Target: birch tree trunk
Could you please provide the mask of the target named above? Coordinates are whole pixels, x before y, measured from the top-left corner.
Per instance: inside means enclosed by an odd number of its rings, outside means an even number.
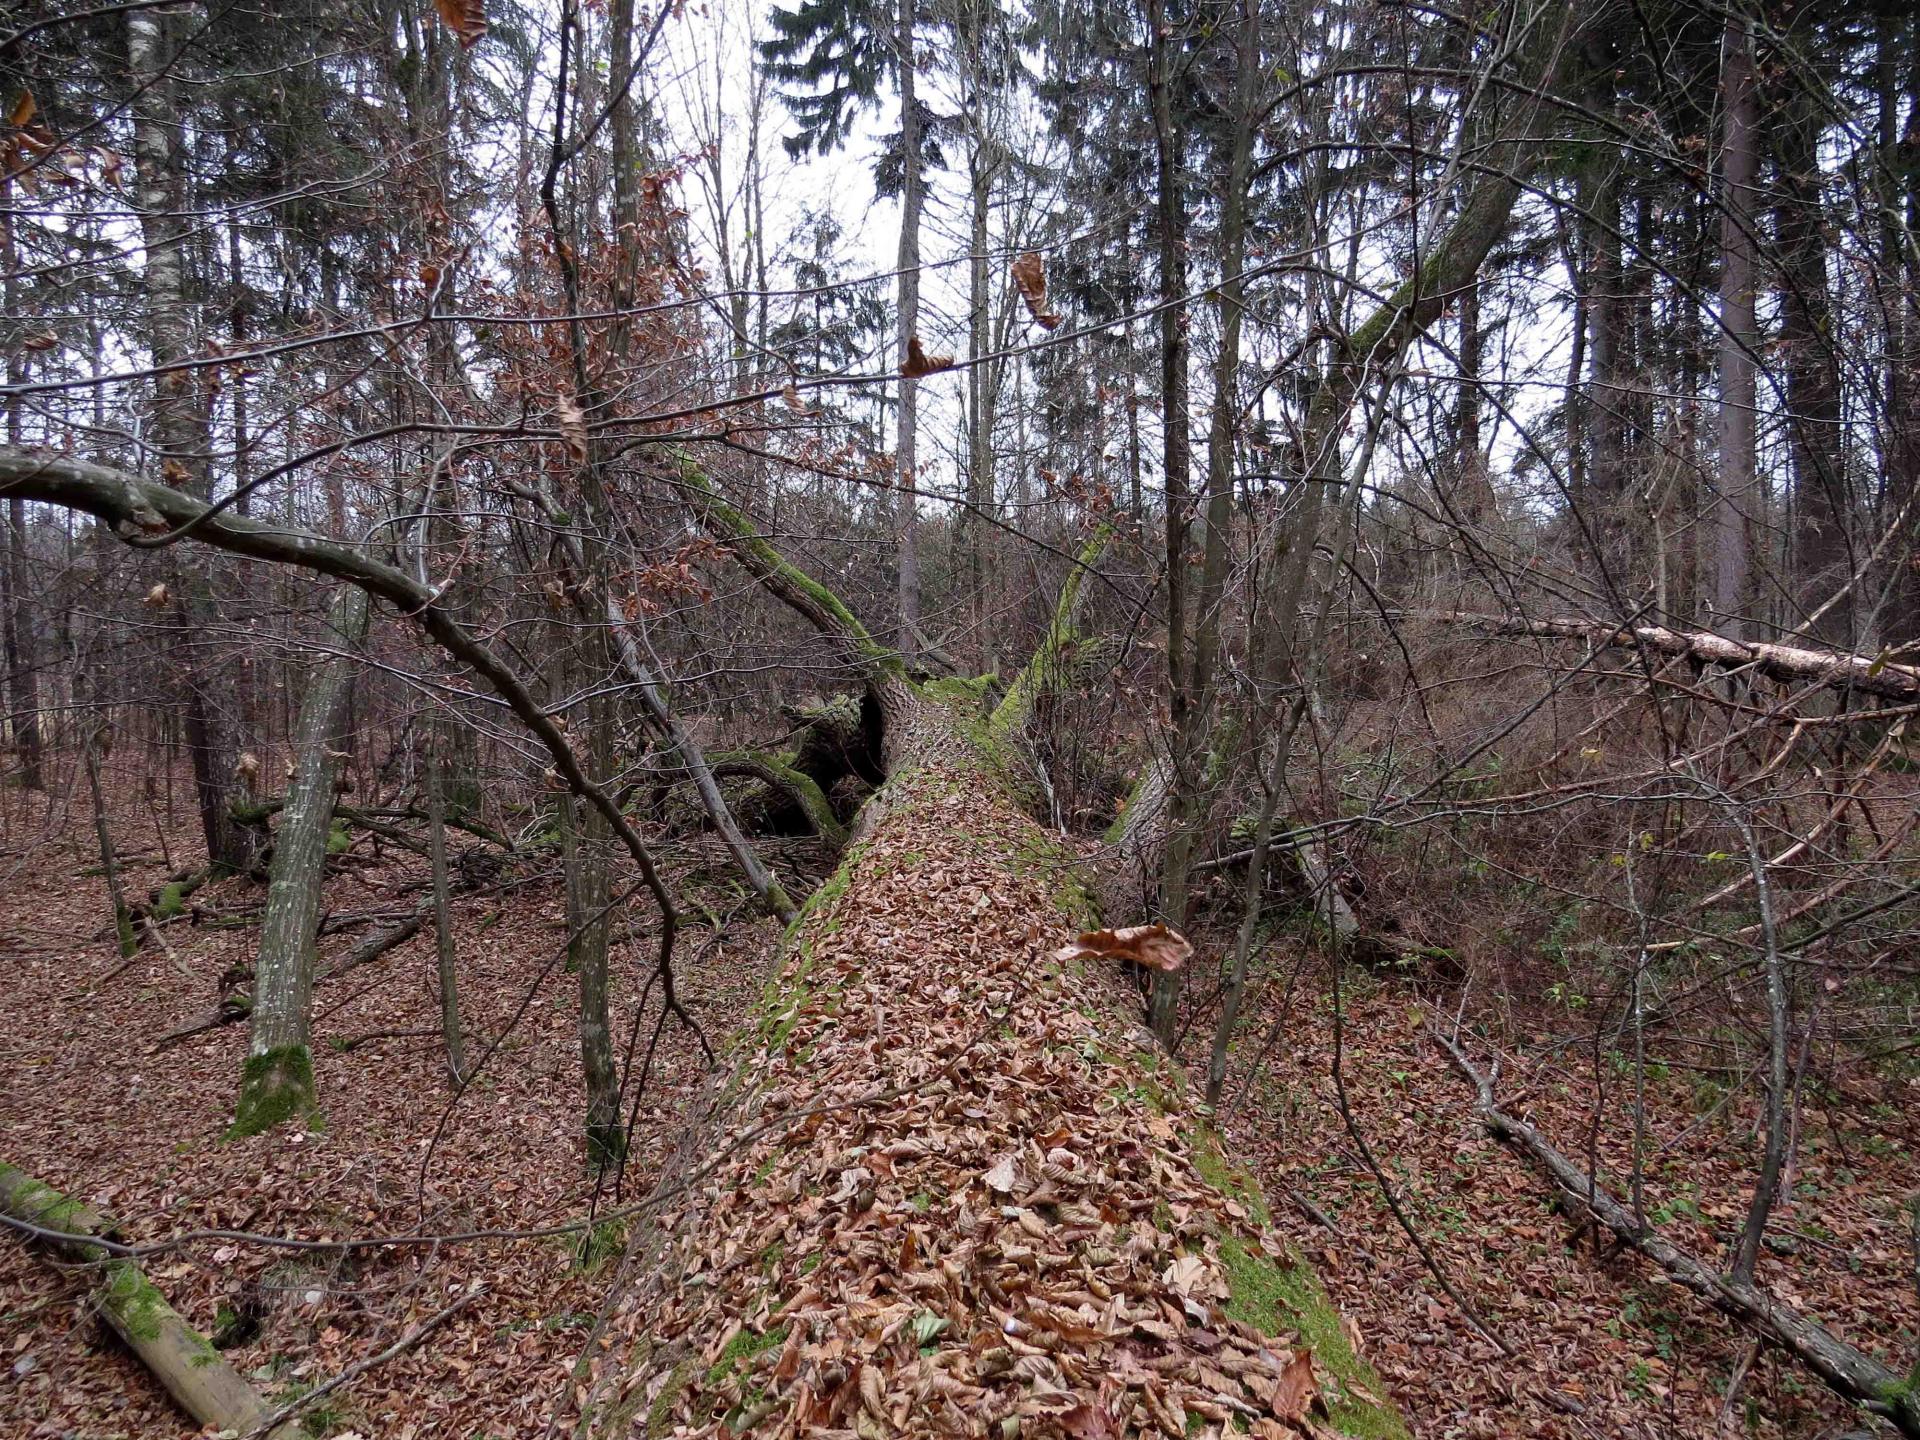
[[[335,798],[338,751],[334,747],[348,707],[355,662],[338,653],[320,662],[302,700],[295,732],[295,760],[276,836],[254,985],[247,1058],[244,1062],[232,1136],[253,1135],[318,1113],[318,1100],[311,1054],[310,1003],[315,971],[315,944]],[[356,649],[366,637],[370,612],[369,595],[357,585],[342,589],[328,613],[329,643],[343,653]]]

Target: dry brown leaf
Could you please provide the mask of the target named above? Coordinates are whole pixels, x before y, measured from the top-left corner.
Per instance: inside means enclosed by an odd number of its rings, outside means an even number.
[[[1103,1407],[1082,1403],[1060,1414],[1058,1420],[1061,1430],[1075,1440],[1117,1440],[1123,1432],[1114,1417]]]
[[[1043,260],[1037,252],[1027,251],[1017,257],[1011,267],[1012,277],[1033,319],[1045,329],[1052,330],[1061,323],[1062,316],[1048,307],[1046,281]]]
[[[1285,1422],[1297,1422],[1305,1417],[1319,1396],[1318,1382],[1315,1376],[1311,1350],[1302,1349],[1296,1352],[1283,1369],[1269,1403],[1273,1416]]]
[[[23,91],[9,113],[8,123],[16,128],[24,128],[32,122],[37,112],[37,104],[30,91]]]
[[[1010,1193],[1016,1185],[1015,1162],[1015,1154],[1009,1153],[1000,1158],[995,1165],[983,1174],[982,1179],[991,1189],[1005,1193]]]
[[[164,583],[157,583],[150,589],[145,598],[144,602],[148,607],[156,609],[164,608],[169,602],[169,593],[168,586]]]
[[[484,0],[435,0],[435,9],[441,19],[456,36],[463,48],[471,48],[487,34],[488,24],[484,10]]]
[[[1153,970],[1178,971],[1193,953],[1193,947],[1181,934],[1161,922],[1148,925],[1084,932],[1072,943],[1055,951],[1054,958],[1060,961],[1085,958],[1103,958],[1128,960]]]
[[[955,360],[952,355],[929,355],[923,348],[917,335],[909,337],[907,358],[899,373],[905,378],[918,378],[954,368]]]

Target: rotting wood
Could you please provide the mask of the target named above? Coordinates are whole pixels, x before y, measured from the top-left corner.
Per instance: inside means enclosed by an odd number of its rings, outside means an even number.
[[[176,1402],[200,1424],[221,1431],[252,1431],[274,1421],[268,1405],[211,1344],[174,1311],[133,1260],[90,1241],[113,1237],[116,1227],[112,1218],[75,1201],[10,1165],[0,1161],[0,1212],[18,1222],[23,1234],[81,1262],[98,1266],[97,1303],[111,1328],[160,1381]],[[270,1432],[290,1440],[295,1431],[281,1425]]]

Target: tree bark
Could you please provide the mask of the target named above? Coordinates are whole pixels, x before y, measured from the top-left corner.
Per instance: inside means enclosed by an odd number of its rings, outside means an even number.
[[[426,777],[431,877],[431,903],[436,935],[436,973],[449,1080],[457,1087],[465,1080],[466,1066],[458,999],[457,947],[453,932],[446,848],[446,789],[447,747],[439,725],[434,727],[430,741]]]
[[[1716,566],[1714,604],[1716,628],[1736,640],[1747,634],[1751,581],[1751,527],[1756,499],[1755,446],[1755,358],[1758,340],[1754,296],[1754,183],[1756,171],[1754,86],[1750,40],[1744,19],[1728,15],[1722,48],[1721,101],[1724,119],[1721,154],[1721,242],[1718,439],[1719,495],[1713,510]]]
[[[1185,856],[1197,779],[1183,741],[1198,721],[1188,654],[1188,558],[1191,447],[1187,384],[1188,355],[1187,318],[1178,302],[1186,291],[1186,209],[1179,189],[1183,139],[1172,105],[1173,57],[1165,0],[1147,0],[1149,84],[1155,142],[1157,239],[1161,301],[1160,346],[1169,711],[1174,737],[1171,772],[1163,784],[1169,833],[1161,854],[1159,909],[1171,925],[1183,925],[1187,889]],[[1170,1041],[1176,1025],[1181,982],[1179,971],[1161,971],[1152,976],[1150,1024],[1164,1044]]]
[[[243,1068],[232,1136],[256,1135],[286,1122],[306,1120],[319,1112],[311,1049],[310,1004],[316,965],[315,945],[336,794],[338,742],[351,693],[355,662],[343,653],[321,660],[302,699],[294,740],[295,760],[275,841],[250,1014],[248,1053]],[[341,590],[328,613],[329,643],[345,653],[357,649],[366,638],[371,602],[364,590],[349,585]]]
[[[924,202],[920,126],[916,88],[917,0],[897,0],[896,65],[901,111],[902,172],[901,221],[897,261],[898,354],[904,367],[911,343],[918,343],[920,234]],[[903,374],[898,383],[897,490],[897,646],[905,654],[917,651],[921,601],[917,533],[917,379]]]
[[[624,1153],[624,1131],[621,1124],[619,1086],[611,1028],[609,946],[612,922],[608,851],[609,832],[604,817],[564,796],[558,798],[566,889],[568,967],[576,976],[578,995],[578,1029],[585,1093],[584,1131],[589,1162],[598,1168],[617,1164]],[[587,759],[596,774],[606,774],[611,762],[611,706],[606,696],[597,694],[587,701]]]
[[[1321,1369],[1357,1380],[1327,1397],[1337,1432],[1405,1436],[1305,1262],[1275,1265],[1263,1202],[1173,1090],[1146,1078],[1152,1044],[1130,1017],[1131,998],[1110,972],[1045,958],[1087,916],[1072,857],[1021,811],[994,724],[918,687],[882,654],[861,668],[884,723],[885,787],[864,807],[861,839],[796,923],[761,1017],[743,1032],[732,1073],[694,1121],[651,1202],[609,1333],[641,1336],[628,1350],[593,1349],[582,1408],[587,1433],[608,1436],[728,1420],[733,1428],[916,1433],[1069,1411],[1115,1435],[1148,1422],[1179,1436],[1189,1416],[1259,1415],[1287,1362],[1263,1336],[1312,1334]],[[838,646],[859,655],[864,633],[841,625],[848,612],[752,533],[712,525],[770,591],[810,616]],[[1075,1282],[1108,1299],[1049,1299],[1018,1265],[1076,1254]],[[1181,1379],[1202,1344],[1222,1379]],[[1128,1246],[1092,1244],[1112,1215]],[[1039,683],[1024,673],[1009,697]]]
[[[1752,669],[1765,677],[1790,684],[1814,684],[1902,703],[1920,702],[1920,666],[1893,663],[1881,657],[1734,640],[1716,632],[1690,632],[1649,625],[1612,626],[1575,617],[1511,617],[1451,612],[1426,617],[1445,623],[1466,625],[1488,634],[1572,638],[1601,647],[1643,647],[1663,655],[1689,658],[1704,665]]]
[[[206,402],[194,372],[173,367],[197,354],[198,340],[185,254],[194,231],[181,154],[182,118],[174,102],[169,19],[156,11],[133,11],[126,16],[128,70],[136,91],[131,107],[139,221],[145,255],[144,287],[150,356],[156,370],[151,429],[162,481],[204,502],[212,497],[210,430]],[[172,568],[174,615],[180,634],[180,672],[185,695],[185,727],[195,778],[197,802],[211,865],[234,874],[251,868],[256,858],[252,835],[229,815],[230,790],[237,752],[221,702],[222,683],[205,652],[214,617],[211,577],[200,557],[190,552]]]
[[[1452,1040],[1436,1034],[1436,1038],[1477,1091],[1476,1110],[1491,1134],[1523,1150],[1547,1173],[1566,1202],[1578,1212],[1589,1213],[1631,1247],[1662,1267],[1671,1279],[1737,1321],[1757,1331],[1810,1367],[1831,1389],[1889,1419],[1905,1436],[1920,1437],[1920,1393],[1910,1379],[1901,1377],[1759,1287],[1719,1275],[1641,1222],[1606,1189],[1558,1150],[1532,1126],[1498,1109],[1491,1083]]]

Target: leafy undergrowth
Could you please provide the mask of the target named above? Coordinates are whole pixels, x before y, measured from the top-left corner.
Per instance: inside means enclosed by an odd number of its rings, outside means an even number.
[[[1746,1357],[1750,1338],[1629,1251],[1622,1255],[1550,1204],[1550,1186],[1524,1159],[1488,1138],[1471,1116],[1471,1092],[1427,1034],[1437,1006],[1405,979],[1347,970],[1344,1075],[1355,1121],[1434,1256],[1516,1356],[1505,1359],[1461,1317],[1396,1224],[1338,1112],[1332,1081],[1332,992],[1326,972],[1288,957],[1277,966],[1237,1045],[1224,1118],[1228,1146],[1264,1179],[1274,1206],[1306,1220],[1313,1208],[1338,1228],[1315,1227],[1308,1245],[1324,1281],[1422,1436],[1832,1436],[1867,1423],[1793,1360],[1762,1349],[1728,1404],[1726,1386]],[[1904,1106],[1810,1097],[1793,1174],[1794,1201],[1774,1218],[1758,1278],[1900,1372],[1920,1354],[1920,1302],[1910,1276],[1905,1204],[1920,1187],[1914,1124],[1920,1090],[1907,1081]],[[1648,1211],[1674,1240],[1722,1264],[1742,1220],[1759,1146],[1751,1094],[1732,1101],[1698,1072],[1655,1066],[1649,1088]],[[1631,1160],[1630,1078],[1614,1055],[1600,1057],[1554,1045],[1545,1019],[1508,1041],[1499,1095],[1584,1164],[1600,1108],[1598,1156],[1619,1194]],[[1266,1058],[1250,1091],[1243,1088],[1256,1054]],[[1484,1061],[1492,1042],[1478,1036],[1467,1043]]]
[[[303,1239],[546,1228],[584,1217],[595,1195],[584,1151],[573,979],[556,964],[510,1037],[457,1107],[421,1181],[425,1150],[449,1095],[439,1041],[431,927],[376,962],[318,987],[315,1056],[323,1123],[227,1142],[245,1044],[245,1024],[229,1025],[153,1055],[154,1041],[212,1008],[220,973],[249,956],[258,929],[174,923],[166,931],[174,958],[150,948],[120,973],[91,849],[57,835],[88,838],[86,815],[69,816],[36,839],[37,813],[0,894],[0,1012],[11,1018],[0,1054],[0,1157],[118,1218],[136,1242],[211,1227]],[[479,1279],[487,1292],[428,1339],[319,1403],[313,1433],[477,1440],[543,1435],[606,1290],[620,1235],[604,1225],[583,1244],[582,1233],[339,1253],[278,1249],[238,1238],[212,1239],[154,1257],[146,1268],[171,1302],[201,1332],[242,1340],[227,1355],[268,1396],[283,1401],[380,1351]],[[91,1315],[88,1272],[61,1271],[0,1237],[0,1356],[11,1374],[0,1392],[0,1435],[167,1438],[195,1429]],[[458,900],[462,1002],[471,1059],[502,1029],[566,936],[558,874]],[[682,934],[681,996],[717,1040],[750,1007],[775,931],[742,918],[720,934],[699,925]],[[638,1117],[627,1198],[653,1184],[662,1138],[705,1069],[692,1038],[670,1021]],[[332,912],[394,912],[414,903],[396,887],[419,877],[417,864],[354,858],[327,890]],[[635,937],[615,951],[615,1026],[623,1042],[653,956],[644,912]],[[228,880],[193,895],[202,909],[258,906],[261,888]],[[365,925],[323,940],[323,966],[367,934]],[[136,895],[163,878],[158,863],[130,867]],[[697,847],[681,856],[723,876],[723,864]],[[387,1030],[413,1033],[339,1049],[343,1042]],[[716,909],[740,906],[716,887],[703,896]],[[643,1017],[642,1048],[658,1009],[657,989]],[[192,853],[185,826],[171,837],[176,853]],[[680,872],[674,882],[699,896],[699,879]]]
[[[1049,957],[1072,932],[1038,832],[936,721],[917,768],[883,792],[884,816],[797,923],[760,1023],[740,1037],[732,1082],[630,1257],[632,1277],[583,1408],[596,1435],[980,1434],[1093,1440],[1138,1435],[1406,1434],[1297,1251],[1211,1147],[1181,1086],[1156,1057],[1112,962],[1062,963]]]

